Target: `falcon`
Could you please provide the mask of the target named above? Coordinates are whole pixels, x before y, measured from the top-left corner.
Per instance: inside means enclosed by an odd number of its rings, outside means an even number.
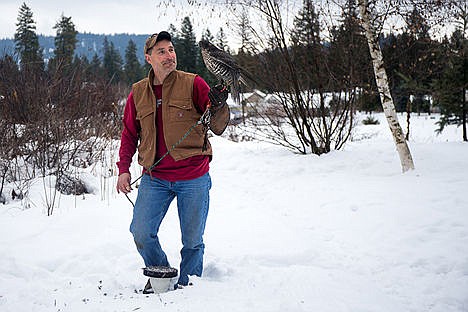
[[[250,77],[245,70],[241,68],[230,54],[218,48],[207,40],[201,40],[199,43],[201,50],[203,60],[208,70],[218,79],[220,83],[230,86],[230,89],[233,100],[238,104],[240,104],[240,93],[241,83],[247,87],[246,79]]]

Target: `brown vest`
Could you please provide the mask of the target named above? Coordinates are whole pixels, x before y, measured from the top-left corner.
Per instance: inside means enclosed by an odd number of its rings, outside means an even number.
[[[163,83],[162,90],[162,116],[164,137],[167,149],[170,150],[200,118],[201,114],[197,110],[192,100],[193,90],[193,83],[196,76],[197,75],[176,70],[167,76]],[[136,109],[136,118],[139,122],[141,127],[140,134],[140,142],[138,148],[138,163],[147,169],[153,165],[156,160],[156,100],[152,86],[154,75],[152,68],[148,77],[132,85],[133,96]],[[202,152],[204,140],[203,125],[197,125],[192,131],[170,154],[176,161],[198,155],[212,155],[212,150],[209,142],[206,150]]]

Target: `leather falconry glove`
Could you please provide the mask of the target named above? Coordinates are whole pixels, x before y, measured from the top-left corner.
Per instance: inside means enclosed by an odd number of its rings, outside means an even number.
[[[223,107],[227,104],[226,102],[228,98],[228,91],[227,87],[221,84],[219,84],[214,87],[210,88],[208,95],[209,98],[211,103],[211,107],[213,112],[214,113]]]

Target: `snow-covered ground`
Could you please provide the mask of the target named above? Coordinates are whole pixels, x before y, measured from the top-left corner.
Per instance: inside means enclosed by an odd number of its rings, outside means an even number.
[[[434,134],[436,120],[426,116],[412,117],[410,146],[417,170],[402,174],[399,160],[385,120],[380,113],[380,125],[357,127],[353,142],[348,143],[345,149],[320,156],[294,154],[282,148],[257,142],[234,143],[221,138],[212,138],[215,154],[211,167],[213,185],[205,241],[206,245],[204,277],[193,279],[194,286],[158,295],[145,295],[134,293],[147,282],[141,271],[143,264],[135,248],[128,229],[132,214],[131,206],[125,197],[114,192],[115,178],[105,179],[88,175],[87,182],[95,186],[96,194],[84,196],[61,196],[59,206],[51,217],[45,215],[42,185],[33,185],[30,196],[32,207],[26,210],[19,200],[0,206],[0,311],[292,311],[349,312],[400,311],[468,311],[468,144],[461,142],[461,129],[451,125],[440,137]],[[163,245],[173,266],[178,266],[181,245],[176,209],[173,205],[163,224],[160,234]]]

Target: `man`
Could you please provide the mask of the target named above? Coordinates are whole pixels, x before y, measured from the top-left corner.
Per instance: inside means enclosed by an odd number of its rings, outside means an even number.
[[[224,131],[229,120],[229,109],[226,104],[227,92],[224,88],[218,87],[210,88],[202,78],[194,74],[176,70],[177,63],[176,54],[170,34],[164,31],[147,38],[144,49],[145,59],[151,66],[148,77],[134,84],[125,106],[118,166],[119,172],[117,191],[126,194],[132,190],[129,169],[134,153],[138,147],[138,162],[144,168],[133,213],[133,217],[130,227],[138,251],[142,257],[146,266],[170,266],[167,258],[159,243],[158,230],[172,200],[176,197],[182,238],[181,262],[178,281],[174,288],[182,287],[189,284],[189,275],[201,276],[203,268],[203,257],[204,249],[203,236],[209,205],[209,191],[211,187],[211,179],[209,173],[209,165],[212,155],[211,146],[206,136],[206,125],[218,136]],[[212,113],[209,125],[196,124],[207,109]],[[149,280],[143,292],[151,292]]]

